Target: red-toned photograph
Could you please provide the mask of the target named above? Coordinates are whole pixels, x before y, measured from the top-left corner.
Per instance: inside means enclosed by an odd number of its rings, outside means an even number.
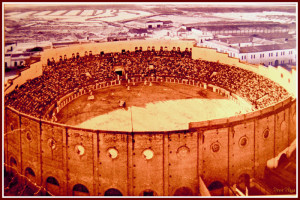
[[[297,67],[298,57],[297,52],[298,2],[195,3],[189,2],[158,3],[150,2],[107,3],[77,2],[70,3],[48,2],[2,2],[2,29],[2,194],[2,198],[16,198],[56,196],[65,197],[83,196],[94,197],[116,196],[123,198],[150,196],[167,198],[174,197],[262,197],[266,198],[289,197],[298,197],[297,166],[297,86],[298,82]]]

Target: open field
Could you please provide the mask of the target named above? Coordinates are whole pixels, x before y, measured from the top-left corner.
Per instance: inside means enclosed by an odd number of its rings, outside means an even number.
[[[206,120],[231,116],[244,111],[241,107],[234,102],[220,95],[204,89],[192,86],[167,83],[155,83],[151,86],[142,84],[131,86],[129,91],[125,86],[116,86],[109,88],[99,90],[93,93],[95,100],[87,100],[89,95],[84,95],[70,103],[64,108],[60,112],[57,117],[59,122],[84,128],[120,131],[155,131],[162,131],[183,129],[187,129],[189,122]],[[126,101],[126,108],[119,107],[119,100]]]
[[[6,14],[6,19],[16,20],[20,20],[21,17],[26,18],[30,18],[31,14],[37,17],[41,20],[57,20],[63,22],[88,22],[93,20],[96,21],[117,22],[117,21],[134,19],[138,17],[142,17],[151,16],[152,13],[144,11],[117,10],[115,9],[107,9],[103,10],[67,10],[45,11],[30,11],[21,13],[19,12],[10,12]]]

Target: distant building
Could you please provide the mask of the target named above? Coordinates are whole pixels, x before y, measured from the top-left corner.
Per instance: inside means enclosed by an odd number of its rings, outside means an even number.
[[[155,21],[147,21],[146,23],[146,27],[150,29],[153,28],[159,28],[163,27],[163,21],[157,20]]]
[[[252,22],[249,21],[245,22],[220,22],[208,23],[204,23],[198,24],[200,23],[192,24],[185,24],[186,29],[189,30],[196,29],[201,30],[204,34],[223,35],[248,35],[266,33],[288,33],[289,31],[289,25],[277,23],[278,22]]]
[[[129,31],[129,35],[133,37],[147,37],[149,32],[148,31],[148,30],[144,28],[141,28],[137,29],[130,29]]]
[[[109,42],[114,41],[124,41],[128,40],[128,37],[126,36],[110,36],[108,37],[107,38],[108,43]]]
[[[171,27],[173,22],[169,20],[164,21],[158,20],[154,20],[150,21],[147,21],[146,24],[146,28],[151,29],[158,28],[167,27]]]
[[[267,66],[270,65],[275,66],[279,66],[292,65],[296,63],[296,41],[292,41],[287,43],[281,44],[266,45],[256,46],[241,47],[239,50],[239,58],[243,61],[245,61],[249,63],[258,64],[263,64]]]
[[[14,54],[6,53],[5,56],[4,61],[5,59],[5,69],[10,68],[18,67],[23,66],[25,65],[25,61],[29,59],[30,59],[30,53],[25,54],[21,53],[23,54]]]
[[[191,31],[187,31],[187,30],[181,27],[178,31],[177,29],[177,36],[186,38],[187,36],[191,34]]]
[[[253,37],[230,37],[228,38],[222,38],[211,40],[205,41],[202,43],[197,43],[201,46],[206,47],[213,48],[222,53],[228,53],[228,56],[238,58],[242,61],[254,64],[259,64],[276,66],[281,65],[279,66],[296,65],[296,40],[289,40],[282,43],[276,43],[276,41]]]
[[[171,27],[173,23],[172,21],[168,20],[167,21],[163,21],[163,26],[166,27]]]
[[[39,60],[40,56],[39,57],[39,52],[43,51],[43,48],[41,47],[37,47],[31,48],[32,44],[27,44],[28,46],[24,45],[20,47],[20,44],[14,43],[6,43],[5,46],[5,54],[4,61],[5,69],[20,67],[28,65]]]

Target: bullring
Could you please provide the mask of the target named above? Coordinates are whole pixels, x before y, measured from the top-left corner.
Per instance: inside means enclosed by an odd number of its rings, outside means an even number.
[[[50,194],[57,195],[90,195],[94,196],[111,195],[133,196],[142,195],[154,195],[163,196],[182,195],[189,196],[206,194],[204,184],[210,189],[223,188],[222,194],[228,194],[229,187],[237,183],[241,177],[262,178],[268,160],[275,157],[291,145],[296,138],[296,102],[293,91],[296,79],[292,73],[246,64],[210,49],[196,47],[190,41],[127,41],[101,44],[88,44],[48,50],[43,53],[41,61],[25,71],[5,89],[5,127],[4,148],[5,162],[8,170],[28,177],[30,184],[37,185]],[[191,122],[186,130],[143,132],[132,132],[84,129],[56,123],[53,113],[57,112],[75,98],[94,90],[134,82],[169,82],[196,86],[217,92],[233,99],[241,97],[253,104],[253,112],[227,118],[198,122]],[[124,80],[124,76],[118,77],[114,70],[113,66],[128,66],[137,58],[151,58],[149,62],[125,70],[128,79]],[[106,69],[99,71],[89,72],[94,79],[86,75],[82,77],[82,83],[77,74],[71,75],[80,62],[84,65],[82,73],[87,69]],[[161,70],[163,60],[168,58],[172,60],[172,65]],[[106,61],[97,66],[87,65],[97,59],[101,60],[104,55]],[[154,77],[148,70],[149,64],[153,64],[156,69]],[[275,82],[269,77],[267,71],[275,78],[283,77]],[[63,62],[72,62],[78,64],[70,67]],[[55,79],[61,79],[61,85],[55,83]],[[124,56],[133,58],[125,62]],[[29,87],[32,83],[36,87]],[[50,62],[53,56],[54,62]]]

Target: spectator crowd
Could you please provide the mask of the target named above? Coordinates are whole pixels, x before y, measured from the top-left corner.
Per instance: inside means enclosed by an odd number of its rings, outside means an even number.
[[[56,61],[48,59],[48,65],[43,67],[43,75],[28,81],[5,96],[5,106],[10,106],[21,112],[37,117],[43,117],[51,105],[55,104],[60,98],[71,92],[78,91],[101,82],[119,79],[127,83],[125,78],[157,76],[162,77],[173,77],[179,79],[187,79],[215,85],[223,88],[244,98],[253,104],[256,109],[260,109],[281,101],[288,97],[289,93],[282,87],[276,83],[262,76],[250,71],[237,67],[198,59],[196,60],[191,59],[191,52],[187,48],[183,51],[175,47],[170,51],[162,48],[158,51],[149,48],[145,51],[137,48],[133,52],[123,51],[119,53],[102,53],[93,56],[91,51],[86,53],[82,56],[73,54],[71,58],[63,57]],[[124,70],[123,75],[118,77],[115,68],[121,66]]]

